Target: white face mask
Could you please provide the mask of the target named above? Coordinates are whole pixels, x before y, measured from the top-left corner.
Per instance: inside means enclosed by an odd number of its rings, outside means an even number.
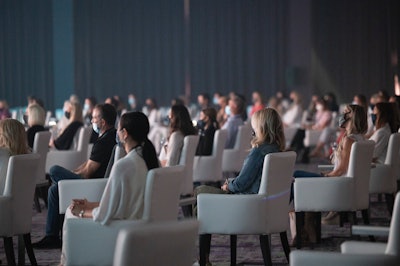
[[[96,123],[93,123],[92,126],[93,130],[98,134],[100,133],[100,129]]]
[[[231,113],[230,107],[228,104],[225,108],[225,113],[229,116]]]
[[[318,111],[322,111],[323,110],[323,106],[319,104],[316,105],[316,110]]]

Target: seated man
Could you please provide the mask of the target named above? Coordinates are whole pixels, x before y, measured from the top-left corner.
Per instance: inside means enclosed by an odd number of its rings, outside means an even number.
[[[244,112],[244,105],[245,105],[243,97],[237,94],[234,94],[229,100],[229,105],[230,113],[228,119],[224,125],[223,125],[222,129],[226,129],[228,131],[228,135],[225,146],[225,149],[233,149],[234,147],[239,126],[243,125],[244,123],[242,116]]]
[[[46,227],[46,236],[38,242],[33,244],[34,248],[42,249],[61,248],[60,231],[62,223],[59,216],[59,205],[58,180],[71,179],[96,178],[103,178],[115,144],[116,134],[115,124],[116,118],[116,110],[112,105],[106,104],[100,104],[94,107],[92,119],[93,130],[100,135],[93,146],[89,159],[72,172],[58,165],[53,166],[50,170],[50,176],[52,183],[48,193],[48,209]]]

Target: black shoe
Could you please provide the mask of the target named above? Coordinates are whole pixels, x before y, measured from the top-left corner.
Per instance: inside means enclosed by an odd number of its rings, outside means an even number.
[[[60,249],[62,245],[60,238],[53,236],[46,236],[37,242],[32,244],[32,247],[38,249]]]

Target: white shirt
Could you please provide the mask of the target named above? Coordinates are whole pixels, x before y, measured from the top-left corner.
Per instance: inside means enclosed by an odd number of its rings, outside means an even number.
[[[161,152],[159,158],[160,161],[166,161],[166,166],[174,166],[179,164],[179,162],[184,142],[184,136],[181,131],[176,131],[171,134],[167,143],[162,147]]]
[[[382,164],[385,162],[388,144],[391,133],[390,125],[387,123],[382,127],[375,131],[371,137],[369,139],[374,141],[375,143],[373,158],[376,159],[376,162]]]
[[[141,155],[141,146],[129,152],[125,157],[124,157],[117,161],[114,165],[102,196],[99,207],[93,209],[93,220],[104,225],[109,223],[113,219],[125,219],[130,220],[141,219],[142,217],[144,205],[144,195],[148,170],[145,162]]]
[[[297,104],[293,104],[285,113],[282,118],[284,124],[288,125],[290,127],[299,127],[299,126],[301,123],[302,118],[303,110],[301,106]]]

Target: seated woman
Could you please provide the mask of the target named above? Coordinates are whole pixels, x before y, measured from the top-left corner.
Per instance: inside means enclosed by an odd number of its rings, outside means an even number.
[[[374,107],[372,116],[377,118],[372,120],[375,121],[375,130],[372,135],[369,139],[375,141],[375,146],[373,156],[373,161],[377,163],[383,164],[385,162],[388,144],[391,133],[396,133],[398,130],[398,124],[396,121],[398,118],[397,111],[394,107],[392,103],[386,102],[379,102]]]
[[[258,193],[261,181],[264,159],[266,154],[283,151],[285,148],[285,140],[283,130],[283,125],[280,117],[277,111],[271,107],[255,112],[251,118],[251,125],[255,134],[251,142],[252,148],[249,154],[245,160],[239,175],[235,178],[228,182],[228,180],[220,189],[210,186],[199,186],[195,191],[196,196],[201,193],[210,193],[219,194],[223,193],[246,194],[254,194]],[[206,262],[209,263],[209,258],[210,250],[207,250]],[[211,237],[207,240],[211,242]],[[208,242],[208,248],[211,246]]]
[[[323,173],[312,173],[304,171],[295,171],[293,176],[296,178],[307,177],[320,177],[324,176],[327,177],[342,176],[346,174],[348,169],[349,164],[351,147],[353,143],[364,139],[364,135],[367,130],[367,116],[364,108],[357,105],[347,105],[344,110],[344,112],[339,119],[339,127],[345,129],[345,134],[339,143],[337,148],[333,153],[332,161],[334,165],[334,169],[332,171]],[[311,243],[315,243],[316,241],[315,227],[312,225],[313,217],[311,213],[306,213],[305,220],[305,229]],[[293,239],[297,233],[292,225],[295,224],[294,217],[294,212],[290,213],[292,234]],[[326,222],[333,219],[338,214],[331,212],[322,222]],[[293,200],[293,195],[291,197]]]
[[[159,158],[162,166],[171,166],[178,165],[180,158],[181,153],[183,146],[184,137],[188,135],[195,135],[197,132],[192,123],[189,113],[187,109],[184,105],[172,105],[169,115],[170,123],[170,131],[169,136],[167,142],[161,149],[160,158]]]
[[[36,104],[32,104],[28,106],[27,111],[28,120],[27,123],[29,127],[26,132],[27,136],[28,144],[31,149],[33,148],[34,140],[36,132],[45,131],[44,125],[45,123],[45,111],[40,105]]]
[[[7,176],[8,163],[10,156],[24,154],[28,154],[28,148],[26,135],[24,126],[18,120],[12,119],[5,119],[0,121],[0,195],[4,193],[6,174]]]
[[[200,112],[200,119],[197,123],[197,127],[200,137],[198,147],[197,145],[196,155],[211,155],[212,153],[214,136],[217,129],[219,129],[218,123],[216,120],[217,111],[213,107],[209,107],[204,109]]]
[[[65,111],[65,115],[68,119],[68,125],[64,128],[56,139],[51,139],[49,146],[57,149],[58,150],[69,150],[73,142],[74,137],[77,132],[79,128],[83,126],[83,120],[82,109],[79,103],[74,102],[70,104],[70,111]]]
[[[154,146],[149,140],[147,136],[149,131],[149,122],[146,116],[140,112],[129,112],[122,115],[119,123],[119,127],[117,131],[117,138],[126,151],[127,155],[116,162],[112,169],[100,202],[89,202],[85,199],[74,199],[66,214],[66,220],[74,216],[84,218],[90,218],[99,223],[105,225],[116,219],[128,219],[133,220],[142,218],[144,203],[144,196],[147,174],[149,170],[159,167],[159,165]],[[65,265],[65,255],[63,252],[62,257],[63,265]],[[64,234],[66,234],[66,226],[64,226]]]

